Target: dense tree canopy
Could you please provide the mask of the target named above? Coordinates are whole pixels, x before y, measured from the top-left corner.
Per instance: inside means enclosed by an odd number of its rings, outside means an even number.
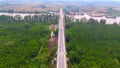
[[[0,15],[0,68],[48,68],[49,65],[54,56],[55,53],[51,55],[48,51],[47,47],[48,45],[48,40],[50,36],[50,32],[49,27],[50,24],[54,24],[58,23],[58,16],[52,15],[42,15],[28,16],[24,17],[24,19],[19,16],[19,15],[14,17],[2,15],[1,17]],[[108,25],[105,24],[106,20],[102,20],[99,22],[93,19],[88,20],[88,22],[84,17],[81,21],[77,20],[77,21],[73,23],[73,19],[66,16],[65,15],[65,19],[66,23],[65,25],[66,39],[66,43],[67,55],[69,59],[70,63],[68,67],[71,68],[119,68],[120,66],[120,31],[120,27],[118,24]],[[56,31],[55,33],[57,36],[58,31]]]
[[[48,68],[49,65],[51,61],[51,57],[54,55],[50,55],[50,52],[48,52],[48,41],[50,36],[50,32],[49,28],[50,24],[57,22],[57,16],[52,15],[32,16],[34,17],[28,16],[27,16],[23,19],[22,20],[20,16],[16,16],[14,17],[2,15],[1,17],[0,15],[0,68]]]
[[[70,62],[69,67],[72,68],[119,68],[120,66],[120,41],[119,43],[120,39],[120,26],[118,25],[109,25],[101,24],[91,23],[93,22],[89,23],[68,23],[70,22],[66,23],[66,50],[67,48],[68,55]],[[92,19],[90,20],[94,22],[96,22],[92,20]]]

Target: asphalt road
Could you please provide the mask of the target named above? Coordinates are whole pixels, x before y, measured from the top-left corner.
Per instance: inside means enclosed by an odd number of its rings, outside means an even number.
[[[66,52],[65,48],[66,50],[65,45],[65,41],[64,28],[64,20],[63,9],[61,7],[60,12],[59,25],[58,39],[58,45],[57,58],[57,68],[67,68],[67,63],[66,56]]]

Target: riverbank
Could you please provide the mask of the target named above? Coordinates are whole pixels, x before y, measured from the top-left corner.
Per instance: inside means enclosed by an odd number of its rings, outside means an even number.
[[[106,18],[105,16],[99,17],[93,17],[87,14],[83,14],[85,15],[77,15],[71,16],[75,19],[73,20],[77,20],[78,19],[79,20],[83,18],[86,18],[88,21],[91,17],[92,18],[100,22],[101,18],[102,19],[106,20],[106,24],[111,24],[115,23],[119,24],[120,22],[120,17],[112,18]]]

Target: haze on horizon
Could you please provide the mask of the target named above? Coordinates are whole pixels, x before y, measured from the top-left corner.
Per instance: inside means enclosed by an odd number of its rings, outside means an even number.
[[[43,0],[45,1],[41,0],[0,0],[0,2],[43,2],[50,1],[48,2],[53,1],[69,1],[67,2],[72,1],[77,1],[90,2],[98,2],[96,1],[103,2],[112,2],[110,1],[114,2],[112,1],[116,2],[120,1],[120,0]]]

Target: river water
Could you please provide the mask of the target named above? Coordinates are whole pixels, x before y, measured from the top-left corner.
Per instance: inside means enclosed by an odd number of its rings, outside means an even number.
[[[106,24],[113,24],[115,22],[119,24],[120,22],[120,17],[114,18],[106,18],[105,16],[101,17],[92,17],[86,14],[82,15],[75,15],[74,18],[76,19],[80,19],[85,17],[87,20],[91,18],[92,18],[99,21],[102,19],[105,19],[106,20]]]
[[[26,16],[30,16],[28,15],[32,16],[37,15],[42,15],[40,14],[36,14],[24,13],[6,13],[2,12],[4,13],[0,13],[0,15],[6,15],[11,16],[15,17],[13,16],[19,15],[23,18]]]
[[[86,17],[84,18],[88,19],[92,18],[99,21],[102,19],[105,19],[106,20],[106,24],[113,24],[115,22],[119,24],[120,22],[120,17],[114,18],[106,18],[105,16],[101,17],[92,17],[87,14],[83,14],[85,15],[76,15],[75,14],[74,19],[80,19]],[[13,16],[13,17],[17,15],[19,15],[23,18],[26,16],[30,16],[28,15],[32,16],[36,15],[40,15],[42,14],[37,14],[23,13],[0,13],[0,15],[4,15]]]

